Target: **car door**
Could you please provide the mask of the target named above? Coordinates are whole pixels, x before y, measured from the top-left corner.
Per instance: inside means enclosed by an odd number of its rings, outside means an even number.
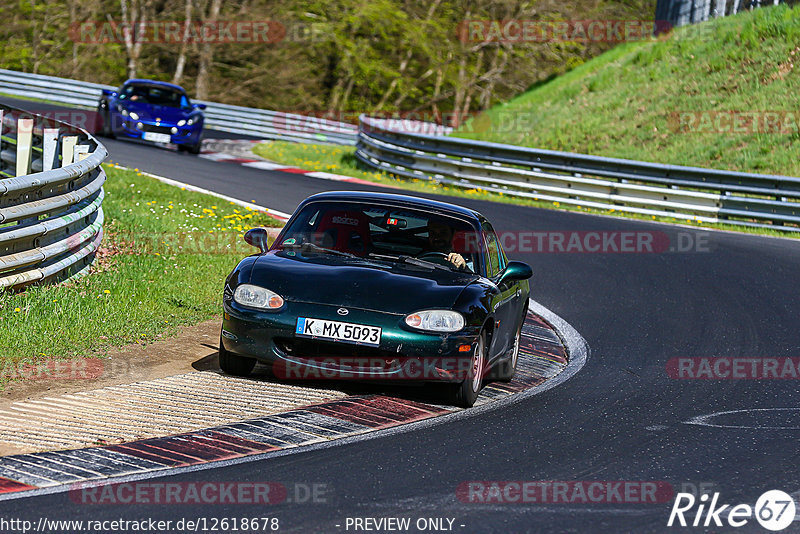
[[[495,317],[495,330],[490,357],[494,357],[503,353],[510,348],[517,324],[516,312],[519,295],[517,283],[512,282],[500,282],[500,277],[506,266],[507,260],[494,230],[490,223],[484,223],[482,232],[486,249],[486,267],[487,277],[493,282],[499,291],[492,297],[492,307]]]

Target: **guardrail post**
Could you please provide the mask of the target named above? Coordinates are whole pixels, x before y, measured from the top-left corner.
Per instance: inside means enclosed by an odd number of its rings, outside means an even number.
[[[42,133],[42,171],[53,170],[57,149],[57,141],[59,130],[55,128],[43,128]],[[31,217],[33,218],[23,219],[18,222],[18,225],[24,225],[37,222],[40,219],[37,217]]]
[[[30,174],[31,166],[32,140],[34,119],[27,119],[23,118],[18,120],[17,129],[17,142],[16,171],[15,176],[24,176]]]
[[[88,145],[77,145],[78,140],[78,136],[65,136],[62,138],[61,159],[60,167],[65,167],[86,158],[88,155]],[[68,211],[69,207],[57,209],[50,212],[49,216],[55,216]],[[59,167],[57,158],[54,150],[53,164],[53,168]],[[56,138],[55,143],[56,150],[57,148],[58,140]]]
[[[74,148],[74,153],[73,162],[79,162],[88,157],[90,148],[88,145],[76,145]]]
[[[73,163],[74,159],[75,148],[78,140],[77,136],[65,136],[62,140],[62,148],[61,152],[62,156],[61,167],[64,167]]]
[[[56,168],[56,162],[58,143],[59,130],[56,128],[43,128],[42,157],[42,171],[48,171]]]

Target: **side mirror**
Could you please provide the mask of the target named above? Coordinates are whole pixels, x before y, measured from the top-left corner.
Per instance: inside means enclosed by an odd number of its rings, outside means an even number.
[[[533,274],[532,269],[528,264],[517,261],[510,261],[502,273],[500,278],[500,282],[507,281],[525,280],[530,278]]]
[[[267,251],[268,245],[268,234],[265,228],[254,228],[247,231],[244,235],[244,240],[250,245],[260,249],[262,253]]]
[[[205,105],[207,104],[197,103],[193,103],[192,106],[194,109],[205,110],[207,106]]]

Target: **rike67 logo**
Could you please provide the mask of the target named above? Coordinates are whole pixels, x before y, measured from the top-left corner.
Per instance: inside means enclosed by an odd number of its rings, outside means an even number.
[[[764,528],[771,531],[780,531],[786,528],[793,522],[796,512],[795,502],[789,494],[779,490],[770,490],[761,495],[753,508],[748,504],[729,505],[719,503],[720,494],[715,492],[710,499],[708,494],[701,495],[698,499],[690,493],[678,493],[671,511],[667,526],[680,526],[707,527],[712,526],[723,527],[723,520],[731,527],[742,527],[754,519]]]

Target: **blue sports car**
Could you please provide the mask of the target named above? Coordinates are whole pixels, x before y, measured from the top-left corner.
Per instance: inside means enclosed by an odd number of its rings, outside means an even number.
[[[205,104],[193,104],[182,87],[170,83],[140,79],[129,79],[116,91],[104,90],[98,105],[98,117],[102,121],[101,134],[108,137],[132,138],[157,143],[169,143],[177,145],[179,150],[188,151],[195,154],[200,152],[204,116],[201,110],[205,109]]]

